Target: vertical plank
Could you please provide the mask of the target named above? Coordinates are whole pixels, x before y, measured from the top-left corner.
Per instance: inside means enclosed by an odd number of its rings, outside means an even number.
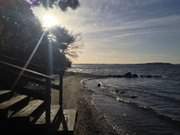
[[[47,97],[46,101],[47,101],[46,120],[47,125],[51,124],[50,123],[51,117],[51,80],[49,79],[45,80],[47,81]],[[51,40],[49,40],[49,44],[47,46],[48,50],[47,48],[47,52],[48,56],[47,54],[48,59],[47,57],[48,62],[47,65],[48,63],[47,69],[47,73],[50,77],[52,75],[53,71],[53,57],[52,52],[53,52],[52,48],[52,44]],[[46,35],[47,37],[49,33],[48,30]]]
[[[60,111],[60,115],[62,116],[60,116],[62,119],[62,124],[64,131],[67,131],[68,130],[67,123],[66,123],[64,114],[63,109],[63,78],[64,72],[62,71],[59,75],[59,99]]]
[[[51,113],[50,115],[51,111],[50,107],[51,105],[51,80],[50,79],[46,79],[46,85],[47,83],[46,90],[47,93],[45,99],[46,97],[46,123],[49,124],[50,124],[50,120],[51,118],[50,117]]]
[[[59,103],[61,111],[63,112],[63,75],[62,71],[59,75]]]

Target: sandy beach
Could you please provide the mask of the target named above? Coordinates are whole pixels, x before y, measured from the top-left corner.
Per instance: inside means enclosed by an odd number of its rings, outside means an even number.
[[[74,73],[76,74],[66,74],[64,77],[64,91],[63,95],[64,107],[66,109],[76,109],[77,111],[77,119],[75,127],[74,135],[90,135],[97,134],[96,132],[97,130],[94,124],[93,118],[96,118],[92,115],[91,111],[93,110],[93,107],[86,101],[86,97],[90,97],[89,96],[85,96],[86,94],[84,93],[86,93],[83,88],[83,85],[81,84],[81,80],[89,78],[91,76],[84,74],[79,74]],[[59,92],[55,90],[53,90],[52,93],[52,104],[58,104],[58,97]]]
[[[64,103],[64,108],[67,109],[76,109],[78,114],[77,115],[77,119],[75,129],[75,135],[90,135],[97,134],[95,135],[102,134],[101,129],[99,129],[100,125],[101,121],[103,123],[105,123],[104,119],[98,119],[102,117],[96,117],[95,115],[97,114],[96,110],[92,104],[91,103],[91,96],[89,96],[93,93],[90,93],[84,89],[82,83],[81,85],[81,80],[94,77],[92,75],[75,73],[69,73],[64,76],[64,95],[63,99]],[[52,104],[58,104],[58,91],[53,90],[52,93]],[[113,129],[111,129],[108,126],[109,130],[105,131],[109,131],[107,134]],[[102,124],[103,126],[106,124]],[[98,127],[98,128],[96,127],[97,125]]]
[[[94,106],[91,101],[92,101],[91,92],[89,91],[85,91],[85,89],[81,83],[81,80],[90,78],[94,78],[93,77],[92,75],[75,73],[76,74],[69,74],[69,73],[64,76],[64,100],[64,108],[67,109],[76,109],[78,114],[76,123],[74,135],[98,135],[105,134],[105,132],[100,128],[106,129],[106,135],[113,133],[113,129],[108,125],[107,124],[105,119],[103,118],[102,118],[101,114],[98,114],[96,108],[94,108]],[[58,104],[58,91],[53,90],[52,93],[52,104]]]
[[[64,78],[64,82],[63,89],[64,87],[63,96],[64,108],[67,109],[77,109],[77,104],[79,99],[82,95],[82,89],[81,80],[82,80],[88,77],[88,75],[76,74],[65,74]],[[58,104],[59,100],[59,91],[55,90],[52,90],[52,104]]]

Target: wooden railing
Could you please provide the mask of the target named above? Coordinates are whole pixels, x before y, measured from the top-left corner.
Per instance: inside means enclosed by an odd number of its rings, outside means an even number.
[[[14,72],[17,72],[16,75],[17,74],[22,71],[24,72],[22,76],[24,78],[28,79],[30,81],[38,83],[38,84],[46,86],[45,102],[46,112],[46,121],[47,125],[50,124],[51,108],[51,88],[58,89],[59,91],[59,97],[60,113],[62,121],[63,125],[62,123],[64,129],[67,130],[67,125],[65,121],[65,118],[63,112],[63,78],[64,72],[60,72],[59,75],[59,85],[52,84],[52,81],[55,80],[54,78],[49,75],[51,74],[45,74],[21,67],[17,65],[13,64],[3,61],[0,60],[0,65],[4,67],[2,68],[6,68],[14,70]],[[45,81],[41,80],[44,79]],[[20,71],[18,72],[16,71]]]
[[[11,68],[14,69],[21,71],[25,71],[24,72],[32,75],[35,76],[47,79],[54,80],[51,76],[38,72],[28,69],[24,68],[21,67],[13,64],[7,63],[9,62],[0,61],[0,64]]]

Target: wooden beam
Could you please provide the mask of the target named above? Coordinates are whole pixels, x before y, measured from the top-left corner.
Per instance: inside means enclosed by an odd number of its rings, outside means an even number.
[[[61,72],[59,75],[59,99],[60,111],[60,115],[62,116],[60,116],[62,119],[62,124],[64,131],[68,131],[67,122],[66,122],[63,110],[63,80],[64,72]]]
[[[60,73],[59,76],[59,103],[61,111],[62,113],[63,111],[63,73]]]
[[[23,72],[27,73],[37,76],[47,79],[49,79],[53,80],[53,77],[50,76],[39,72],[34,71],[29,69],[23,68],[19,66],[12,64],[2,61],[0,61],[0,65],[1,64],[10,68],[15,69],[21,71],[25,71]]]
[[[46,124],[49,125],[50,124],[51,116],[51,80],[50,79],[46,79],[46,85],[47,83],[46,90],[47,94],[46,95]]]

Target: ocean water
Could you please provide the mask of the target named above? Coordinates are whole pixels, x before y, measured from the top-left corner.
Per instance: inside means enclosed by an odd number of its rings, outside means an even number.
[[[74,72],[87,73],[97,75],[121,75],[131,71],[133,74],[142,75],[160,75],[161,78],[116,78],[109,77],[96,79],[90,79],[85,82],[86,87],[94,92],[94,101],[97,102],[97,106],[105,115],[110,123],[112,124],[119,134],[137,134],[141,135],[152,134],[152,135],[157,134],[174,135],[180,135],[180,65],[156,64],[142,64],[140,65],[75,65],[69,70]],[[100,83],[102,87],[97,87],[98,83]]]

